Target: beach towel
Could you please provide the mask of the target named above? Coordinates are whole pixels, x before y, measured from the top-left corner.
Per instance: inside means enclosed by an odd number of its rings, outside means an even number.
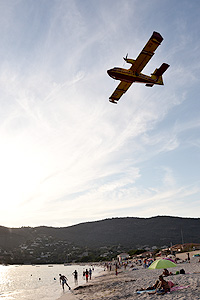
[[[168,281],[168,286],[169,284],[170,290],[174,285],[174,283],[172,281]]]
[[[150,293],[154,294],[156,290],[155,289],[153,290],[147,290],[137,291],[137,294],[147,293],[152,294]]]

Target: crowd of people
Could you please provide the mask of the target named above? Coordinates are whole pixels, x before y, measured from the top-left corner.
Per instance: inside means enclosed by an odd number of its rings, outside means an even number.
[[[83,277],[86,281],[87,282],[92,279],[92,272],[94,271],[94,267],[92,266],[91,268],[84,270],[83,271]],[[62,284],[62,288],[64,291],[65,285],[66,285],[70,291],[71,288],[68,283],[68,279],[65,275],[59,274],[59,279],[61,286]],[[77,286],[78,283],[78,273],[76,269],[72,274],[74,277],[74,281]]]
[[[156,259],[152,258],[136,258],[135,260],[127,261],[129,260],[123,261],[119,261],[105,262],[104,266],[104,270],[110,271],[114,271],[114,274],[117,275],[122,271],[122,267],[125,271],[127,267],[129,271],[130,270],[140,270],[142,265],[144,269],[145,268],[146,268]],[[179,271],[176,270],[174,274],[167,269],[165,268],[162,273],[155,282],[152,286],[148,286],[147,288],[141,288],[136,291],[150,291],[151,293],[160,294],[164,294],[168,292],[170,292],[171,288],[175,285],[171,280],[166,280],[166,277],[173,275],[180,274],[185,274],[184,268]],[[91,268],[85,269],[83,271],[83,277],[86,282],[86,283],[90,280],[92,279],[92,273],[94,269],[93,266]],[[60,276],[60,284],[62,285],[63,291],[66,284],[70,291],[70,286],[68,285],[66,276],[59,274]],[[74,280],[75,284],[78,284],[78,273],[76,269],[72,274],[74,276]],[[186,262],[190,263],[190,255],[191,254],[187,253],[187,257],[181,262]],[[175,286],[174,289],[176,288]]]

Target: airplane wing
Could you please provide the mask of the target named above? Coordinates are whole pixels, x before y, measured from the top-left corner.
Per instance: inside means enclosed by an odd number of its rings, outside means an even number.
[[[139,74],[143,69],[152,57],[154,54],[154,52],[161,43],[163,39],[161,35],[158,33],[154,31],[151,37],[133,64],[130,69],[130,70],[134,71]]]
[[[126,92],[131,85],[133,83],[124,82],[126,81],[121,81],[113,93],[109,98],[110,99],[109,101],[113,103],[118,103],[115,101],[118,101],[122,95]]]

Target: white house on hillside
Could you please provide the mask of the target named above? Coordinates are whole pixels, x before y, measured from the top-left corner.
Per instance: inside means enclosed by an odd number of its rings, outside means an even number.
[[[122,254],[117,255],[117,259],[120,263],[122,261],[130,258],[129,254],[125,253],[120,253]]]

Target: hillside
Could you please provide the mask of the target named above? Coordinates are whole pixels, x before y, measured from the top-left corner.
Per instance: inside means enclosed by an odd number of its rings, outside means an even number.
[[[24,243],[35,240],[37,238],[43,236],[50,237],[56,241],[62,240],[80,247],[87,247],[93,249],[105,246],[121,245],[126,249],[131,249],[147,245],[151,247],[155,245],[159,247],[166,245],[174,244],[183,242],[187,243],[191,242],[196,243],[200,243],[200,218],[185,218],[165,216],[156,216],[158,217],[144,218],[136,218],[132,217],[122,218],[115,218],[92,222],[83,223],[68,227],[58,228],[42,226],[33,228],[29,227],[15,228],[7,228],[0,225],[0,248],[9,250],[15,248]]]

